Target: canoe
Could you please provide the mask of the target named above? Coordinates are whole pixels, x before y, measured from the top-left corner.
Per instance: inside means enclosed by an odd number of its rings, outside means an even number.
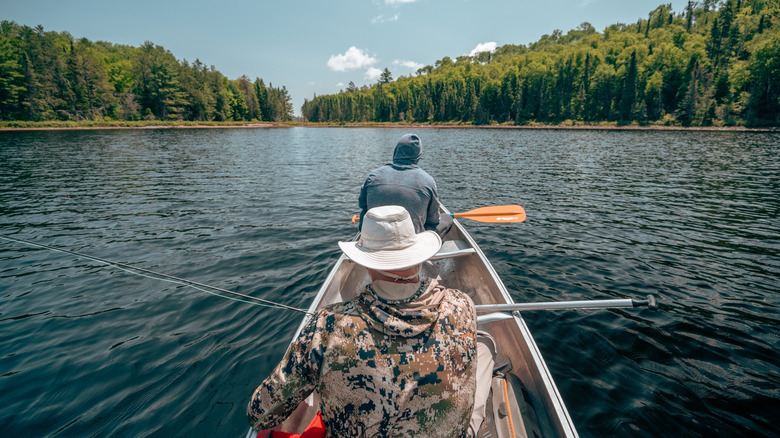
[[[546,364],[521,314],[517,311],[510,313],[479,314],[479,329],[491,334],[497,346],[496,365],[485,420],[477,436],[486,438],[521,437],[578,437],[577,432]],[[434,278],[439,277],[440,283],[448,287],[458,289],[469,294],[476,305],[513,303],[511,296],[486,257],[459,221],[454,219],[452,228],[444,238],[442,247],[438,254],[423,265],[423,275]],[[342,255],[330,272],[308,310],[313,313],[322,307],[354,298],[370,281],[366,270]],[[318,412],[318,397],[315,393],[302,402],[291,416],[274,429],[291,433],[301,433]],[[308,320],[308,315],[301,323],[293,339],[298,336]],[[257,432],[250,429],[246,438],[254,437]],[[450,214],[443,206],[443,213]]]

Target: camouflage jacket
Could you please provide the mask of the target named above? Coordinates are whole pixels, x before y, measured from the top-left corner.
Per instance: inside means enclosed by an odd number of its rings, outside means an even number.
[[[445,288],[433,280],[426,280],[414,296],[402,302],[387,302],[374,294],[370,286],[354,300],[321,309],[309,322],[270,376],[255,390],[247,410],[249,422],[257,429],[270,428],[280,423],[314,390],[320,394],[322,414],[329,436],[344,437],[382,436],[391,437],[454,437],[466,435],[472,410],[476,376],[476,317],[473,301],[462,292]]]

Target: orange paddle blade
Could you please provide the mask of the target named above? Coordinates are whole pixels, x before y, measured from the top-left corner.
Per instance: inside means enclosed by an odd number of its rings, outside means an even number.
[[[518,223],[523,222],[526,218],[525,210],[520,205],[502,205],[500,206],[490,206],[478,208],[467,212],[451,214],[452,217],[459,218],[469,219],[480,222],[491,223]],[[352,223],[360,221],[359,216],[353,214]]]
[[[523,222],[526,218],[526,213],[522,206],[516,205],[502,205],[498,206],[492,206],[482,207],[462,213],[454,213],[452,217],[469,219],[480,222],[495,223],[516,223]]]

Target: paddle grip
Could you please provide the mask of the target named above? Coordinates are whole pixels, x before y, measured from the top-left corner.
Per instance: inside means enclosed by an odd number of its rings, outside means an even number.
[[[652,294],[648,294],[645,300],[632,300],[633,307],[639,307],[646,306],[652,310],[658,310],[658,307],[656,299]]]

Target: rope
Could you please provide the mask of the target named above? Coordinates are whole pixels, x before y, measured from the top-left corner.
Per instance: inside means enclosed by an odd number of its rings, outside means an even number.
[[[143,277],[167,282],[188,287],[222,298],[263,307],[288,309],[306,314],[311,314],[306,310],[236,292],[213,286],[138,267],[118,262],[109,261],[98,257],[36,243],[20,239],[0,236],[2,240],[24,244],[35,247],[72,255],[92,260],[118,269],[127,273]],[[222,293],[220,294],[212,292],[212,290]],[[234,296],[226,296],[222,294],[228,294]]]

